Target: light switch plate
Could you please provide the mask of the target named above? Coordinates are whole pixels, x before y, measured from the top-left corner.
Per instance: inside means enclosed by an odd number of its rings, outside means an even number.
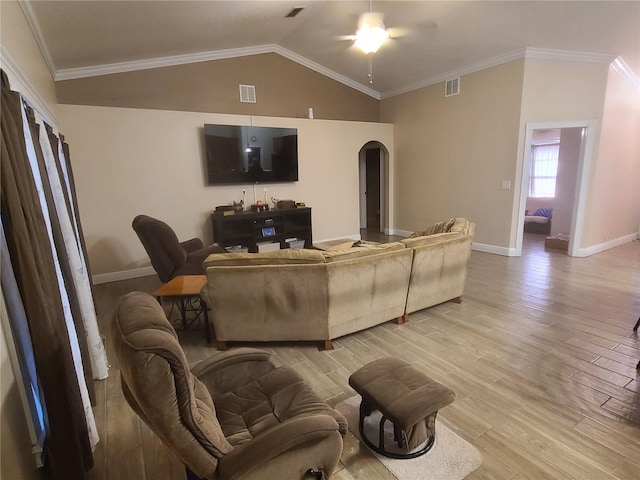
[[[511,181],[507,180],[504,180],[502,183],[502,189],[505,190],[510,190],[511,186]]]

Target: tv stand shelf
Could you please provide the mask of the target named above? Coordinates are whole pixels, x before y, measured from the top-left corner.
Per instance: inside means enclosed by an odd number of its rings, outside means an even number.
[[[305,241],[305,248],[311,248],[313,244],[311,216],[311,208],[280,209],[260,212],[244,212],[227,215],[220,213],[211,214],[213,229],[214,241],[224,247],[240,246],[248,248],[249,252],[258,252],[257,244],[263,242],[278,242],[281,248],[290,248],[287,239],[296,238]]]

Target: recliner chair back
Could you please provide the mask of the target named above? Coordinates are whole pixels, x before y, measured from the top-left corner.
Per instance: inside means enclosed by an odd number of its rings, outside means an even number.
[[[152,297],[140,292],[133,292],[124,297],[132,300],[120,302],[116,311],[112,325],[112,332],[116,353],[120,361],[122,388],[126,399],[130,405],[145,422],[176,454],[190,470],[205,478],[215,478],[219,459],[234,449],[226,439],[216,416],[216,410],[209,392],[202,382],[192,374],[174,329],[167,320],[161,307]]]
[[[132,225],[151,260],[152,265],[163,283],[168,282],[173,276],[173,272],[184,265],[187,260],[187,253],[180,245],[180,243],[173,229],[163,222],[146,215],[138,215],[133,220]]]

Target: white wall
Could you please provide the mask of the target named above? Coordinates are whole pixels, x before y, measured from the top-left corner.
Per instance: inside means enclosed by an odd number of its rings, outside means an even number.
[[[558,160],[558,168],[556,180],[556,194],[554,203],[551,230],[551,235],[556,235],[560,234],[569,235],[571,231],[572,214],[573,212],[582,141],[582,136],[583,128],[578,127],[574,128],[566,128],[561,130],[560,145]]]
[[[363,145],[375,139],[393,151],[393,125],[375,123],[246,116],[88,106],[59,105],[59,115],[63,125],[62,130],[70,146],[80,212],[93,275],[126,271],[149,265],[148,257],[131,226],[132,218],[141,213],[162,219],[175,230],[180,240],[198,237],[207,243],[213,241],[210,214],[217,205],[225,205],[242,198],[242,189],[247,189],[247,203],[253,203],[253,185],[225,186],[205,186],[203,124],[210,123],[256,125],[298,128],[299,181],[294,183],[257,185],[256,190],[257,199],[264,199],[264,187],[268,190],[267,196],[305,202],[312,210],[313,234],[315,242],[359,234],[358,154]]]
[[[621,238],[638,233],[638,218],[640,214],[638,207],[638,194],[640,187],[640,102],[638,89],[631,85],[611,68],[608,73],[606,94],[602,118],[601,135],[597,151],[597,159],[591,176],[590,193],[587,204],[587,219],[584,225],[584,247],[592,247]]]

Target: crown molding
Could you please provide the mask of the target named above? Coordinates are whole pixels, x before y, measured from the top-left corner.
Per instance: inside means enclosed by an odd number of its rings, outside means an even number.
[[[609,64],[614,61],[615,57],[611,55],[586,52],[561,50],[550,49],[546,49],[527,47],[525,50],[525,59],[532,59],[555,60],[569,62],[590,63],[605,64]]]
[[[616,58],[610,55],[593,53],[528,47],[503,54],[432,77],[399,89],[379,92],[323,66],[277,44],[264,45],[163,57],[134,61],[121,62],[94,66],[56,70],[40,28],[29,3],[23,0],[18,1],[33,32],[44,59],[55,81],[67,80],[134,71],[248,56],[269,53],[275,53],[376,99],[380,100],[430,86],[453,78],[483,70],[519,59],[532,59],[555,60],[588,63],[610,64],[622,77],[630,81],[634,87],[639,88],[640,81],[629,68],[621,57]]]
[[[629,83],[631,87],[640,93],[640,78],[636,76],[628,65],[621,57],[617,57],[611,64],[611,66],[616,73]]]
[[[181,55],[163,57],[98,65],[87,67],[82,67],[57,70],[53,79],[57,81],[83,78],[157,68],[225,59],[261,54],[273,52],[273,45],[263,45],[257,46]]]
[[[73,68],[57,70],[45,41],[39,24],[33,12],[30,2],[23,0],[17,0],[33,33],[46,65],[55,81],[67,80],[156,68],[269,53],[276,53],[358,91],[379,100],[402,94],[439,83],[449,79],[476,72],[522,58],[566,61],[590,63],[610,64],[617,73],[631,84],[633,88],[640,90],[640,80],[631,70],[621,57],[616,58],[610,55],[572,51],[535,48],[528,47],[497,56],[417,82],[401,89],[379,92],[276,44],[264,45],[165,57],[136,61],[121,62],[88,67]]]
[[[386,91],[382,93],[382,99],[391,97],[433,85],[447,80],[479,71],[513,61],[519,59],[524,58],[525,53],[525,49],[520,49],[497,56],[457,69],[436,76],[430,77],[424,80],[405,87],[401,89]]]
[[[0,45],[0,63],[4,71],[8,75],[12,90],[19,91],[24,99],[42,116],[47,123],[57,129],[60,123],[55,113],[34,87],[2,45]]]
[[[439,83],[454,78],[472,73],[520,59],[534,59],[553,60],[588,63],[611,64],[616,58],[609,55],[561,50],[545,49],[527,47],[525,48],[516,50],[478,62],[432,77],[426,79],[422,81],[397,90],[383,92],[381,98],[383,99],[412,91]]]
[[[22,10],[35,38],[37,44],[40,50],[46,65],[51,75],[55,79],[56,70],[55,65],[45,41],[39,24],[33,12],[31,3],[23,0],[18,0],[18,3]]]
[[[274,45],[274,52],[304,66],[335,80],[376,99],[380,101],[381,97],[380,92],[365,86],[347,77],[314,62],[289,50],[278,45]]]
[[[380,93],[364,86],[338,73],[309,60],[279,45],[271,44],[257,46],[181,55],[162,57],[144,60],[123,62],[59,70],[54,75],[54,79],[57,81],[91,77],[95,76],[129,72],[134,71],[195,63],[270,53],[275,53],[339,82],[379,100]]]

